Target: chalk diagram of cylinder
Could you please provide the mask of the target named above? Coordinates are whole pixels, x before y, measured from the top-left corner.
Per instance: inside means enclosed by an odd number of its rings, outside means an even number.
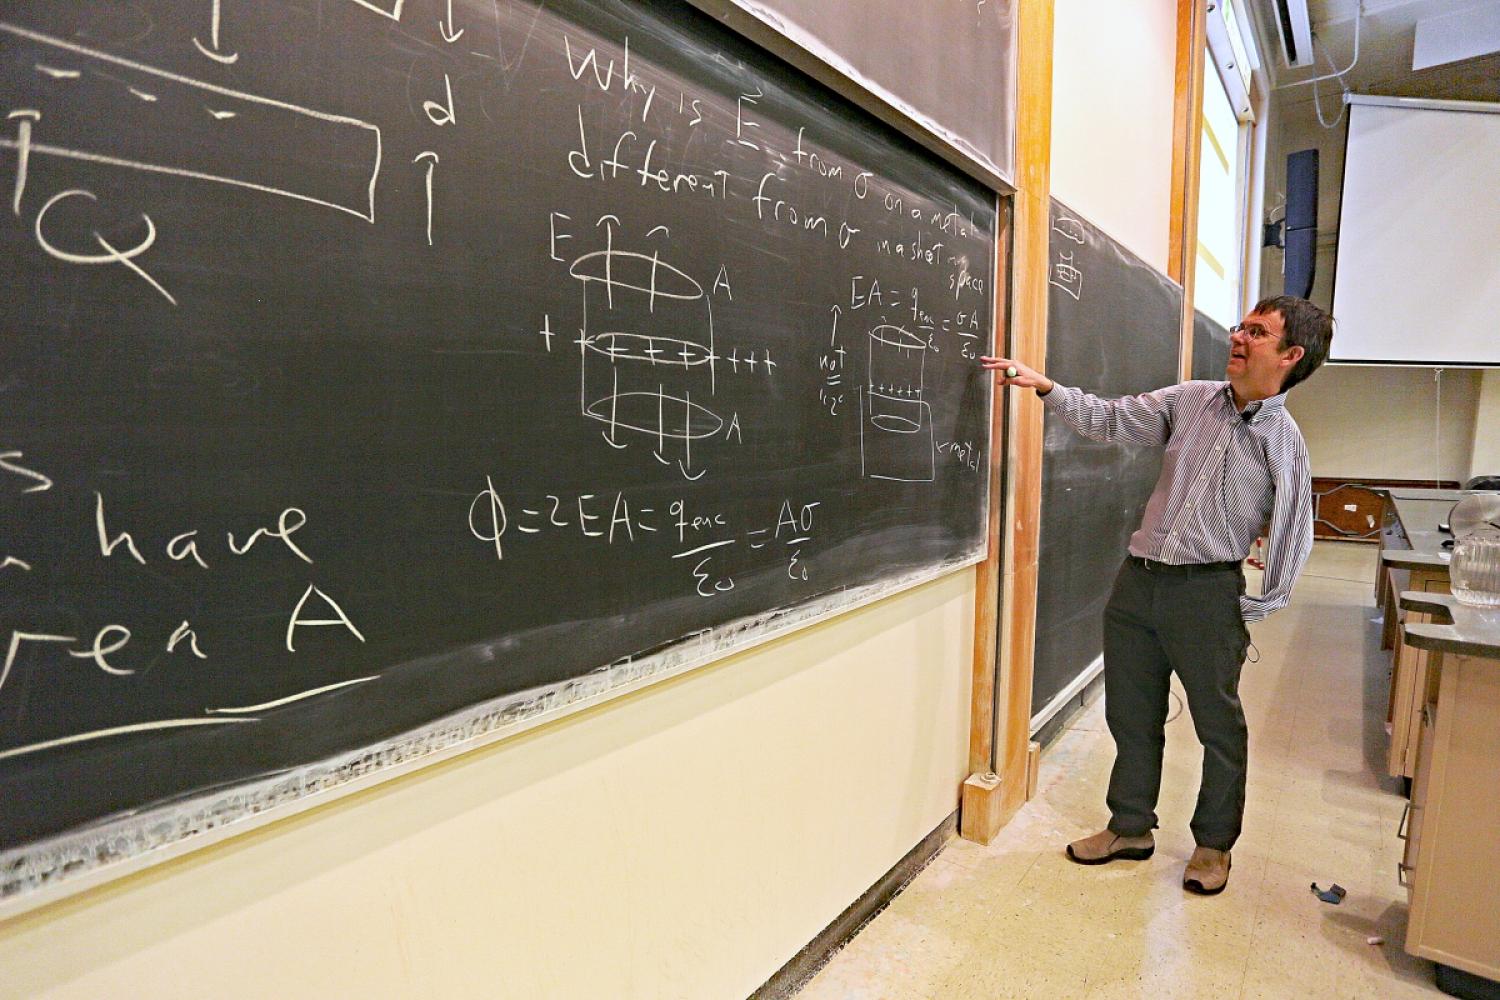
[[[582,255],[571,264],[569,273],[583,285],[583,320],[579,338],[581,367],[580,412],[585,418],[605,424],[604,439],[613,447],[624,450],[629,444],[621,434],[637,436],[653,443],[653,456],[664,464],[675,464],[686,478],[696,480],[707,471],[694,465],[694,444],[723,433],[727,421],[706,404],[716,393],[716,361],[712,308],[703,286],[686,272],[661,259],[659,251],[647,253],[616,249],[611,238],[605,249]]]
[[[921,338],[899,326],[882,324],[868,331],[868,378],[860,393],[860,439],[863,477],[906,482],[933,482],[936,478],[936,445],[931,405],[923,398],[926,357],[930,347]]]

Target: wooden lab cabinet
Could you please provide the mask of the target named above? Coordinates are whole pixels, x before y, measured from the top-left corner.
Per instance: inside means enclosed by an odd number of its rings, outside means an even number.
[[[1403,820],[1405,845],[1400,874],[1407,887],[1410,904],[1406,951],[1489,980],[1500,980],[1500,811],[1500,644],[1439,637],[1458,633],[1451,625],[1409,626],[1414,640],[1428,647],[1427,679],[1414,720],[1415,769],[1410,806]],[[1455,604],[1453,597],[1419,597],[1408,592],[1401,601],[1410,610],[1423,610],[1440,621]],[[1500,634],[1500,616],[1487,617],[1496,634]]]
[[[1414,777],[1421,712],[1428,699],[1430,652],[1405,641],[1406,627],[1433,622],[1431,614],[1420,611],[1407,610],[1405,624],[1398,630],[1402,640],[1396,644],[1388,701],[1388,720],[1390,736],[1387,760],[1387,771],[1392,777]],[[1426,593],[1447,594],[1451,591],[1445,566],[1441,573],[1416,569],[1410,571],[1409,589]]]

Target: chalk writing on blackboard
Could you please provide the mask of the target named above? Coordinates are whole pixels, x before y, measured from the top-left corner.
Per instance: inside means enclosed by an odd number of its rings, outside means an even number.
[[[899,326],[879,325],[868,333],[868,380],[864,390],[861,441],[864,475],[870,478],[912,482],[934,481],[936,448],[930,404],[922,398],[928,345],[922,338]]]
[[[1086,231],[1081,220],[1067,216],[1059,215],[1053,219],[1052,229],[1064,238],[1080,245],[1084,245]]]
[[[237,61],[239,57],[237,52],[224,52],[221,48],[221,0],[211,0],[210,29],[209,35],[210,41],[209,45],[205,46],[196,35],[192,40],[200,53],[216,62],[228,65]]]
[[[449,44],[456,43],[464,33],[465,29],[461,28],[454,30],[455,20],[453,14],[453,0],[445,0],[445,15],[439,22],[439,30],[444,41]]]
[[[41,134],[41,122],[52,122],[43,107],[14,139],[0,139],[0,148],[17,149],[19,162],[34,156],[54,156],[108,167],[178,176],[263,192],[351,214],[375,222],[375,194],[381,166],[381,136],[379,127],[346,115],[331,114],[197,80],[0,21],[0,32],[34,44],[79,70],[55,96],[62,104],[86,103],[133,126],[55,136]],[[150,136],[157,129],[149,101],[119,99],[133,91],[158,97],[170,94],[174,104],[202,104],[214,110],[193,135],[178,135],[173,158],[149,159],[135,149],[111,149],[126,136]],[[278,136],[316,137],[328,146],[360,157],[356,171],[346,162],[329,162],[324,170],[310,170],[303,160],[291,167],[286,159],[267,156],[258,142]],[[233,176],[218,165],[230,160],[244,172]],[[59,115],[59,122],[76,123],[76,116]],[[226,125],[225,110],[233,111],[234,125]],[[18,172],[17,187],[24,185],[25,177]]]
[[[784,500],[774,512],[767,509],[762,517],[741,530],[724,511],[694,506],[680,497],[661,508],[633,498],[623,490],[611,496],[586,493],[571,495],[548,494],[540,498],[501,494],[492,476],[487,476],[485,488],[475,495],[468,508],[468,529],[473,538],[493,548],[495,560],[504,561],[507,551],[506,535],[517,532],[516,541],[532,536],[565,533],[601,546],[638,546],[656,549],[689,546],[665,553],[667,561],[692,559],[690,575],[693,590],[701,597],[712,597],[734,588],[732,575],[711,576],[726,564],[718,551],[745,542],[750,550],[759,550],[772,542],[788,547],[788,569],[794,579],[811,579],[798,547],[813,540],[815,511],[823,502]]]
[[[394,21],[400,21],[405,0],[386,0],[382,3],[377,0],[352,0],[357,4],[376,13],[389,18]]]
[[[1057,250],[1056,259],[1048,282],[1061,289],[1076,300],[1081,300],[1083,272],[1075,264],[1075,254],[1071,251]]]
[[[578,342],[582,372],[581,412],[587,418],[607,424],[604,439],[617,450],[628,447],[619,437],[623,430],[654,441],[654,457],[662,463],[674,461],[684,478],[699,479],[705,471],[694,467],[693,442],[718,436],[729,423],[706,404],[716,393],[717,379],[712,305],[700,282],[662,258],[659,249],[648,253],[614,247],[615,218],[600,220],[606,235],[606,248],[579,256],[569,267],[569,274],[582,284],[582,320]]]
[[[143,36],[101,0],[81,0],[65,13],[40,4],[4,14],[0,158],[15,154],[0,183],[0,269],[14,290],[0,369],[9,422],[0,449],[0,574],[7,598],[0,643],[0,799],[57,804],[0,814],[0,899],[169,843],[689,666],[973,560],[983,549],[989,388],[971,363],[993,327],[993,195],[714,24],[663,0],[486,3],[331,0],[314,34],[290,31],[281,14],[216,0],[169,6]]]
[[[1076,264],[1076,252],[1056,246],[1054,250],[1054,263],[1049,275],[1049,283],[1059,288],[1076,300],[1081,300],[1083,277],[1083,272]],[[1059,215],[1053,218],[1052,230],[1063,238],[1082,246],[1085,242],[1085,228],[1080,220],[1067,216]]]
[[[104,253],[86,253],[64,250],[48,238],[45,220],[56,205],[68,199],[81,198],[90,202],[98,202],[97,196],[93,192],[82,189],[70,189],[53,194],[38,210],[34,226],[35,239],[46,253],[56,259],[72,264],[91,265],[119,263],[137,275],[172,305],[178,305],[177,299],[135,260],[154,245],[157,235],[156,228],[149,215],[140,215],[145,230],[136,246],[123,249],[116,248],[95,229],[90,234]]]

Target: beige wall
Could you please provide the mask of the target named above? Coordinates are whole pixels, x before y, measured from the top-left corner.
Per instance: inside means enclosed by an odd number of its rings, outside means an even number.
[[[1092,0],[1059,0],[1055,3],[1051,193],[1165,274],[1168,267],[1176,44],[1176,4],[1170,0],[1134,0],[1128,4]]]
[[[953,811],[966,760],[974,572],[966,570],[624,699],[0,924],[0,998],[263,998],[400,997],[593,1000],[742,998],[759,985]]]
[[[1327,366],[1290,393],[1288,406],[1306,437],[1314,476],[1383,479],[1443,479],[1463,481],[1467,478],[1474,447],[1475,418],[1479,399],[1479,372],[1452,368],[1442,373],[1441,396],[1432,368]],[[1440,436],[1441,456],[1436,455]]]

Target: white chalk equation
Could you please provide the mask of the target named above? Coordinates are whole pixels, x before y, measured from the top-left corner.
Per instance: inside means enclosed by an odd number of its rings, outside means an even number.
[[[775,512],[742,529],[723,511],[707,506],[695,507],[681,497],[663,505],[633,501],[624,490],[611,493],[546,494],[539,498],[503,494],[491,474],[467,506],[466,521],[469,535],[492,551],[496,563],[517,558],[511,547],[533,536],[563,534],[605,547],[649,545],[674,549],[665,556],[669,562],[681,561],[696,595],[707,599],[734,590],[734,551],[753,552],[777,545],[789,580],[810,581],[809,561],[803,557],[804,546],[813,541],[816,512],[823,502],[783,500]]]
[[[862,477],[910,483],[932,483],[938,478],[938,456],[954,444],[938,445],[938,421],[930,388],[930,366],[938,366],[945,350],[956,354],[965,367],[977,358],[984,331],[981,308],[941,312],[927,305],[920,288],[884,285],[877,279],[860,274],[852,276],[847,306],[850,316],[862,324],[855,348],[863,351],[863,380],[855,387]],[[819,360],[823,379],[818,391],[820,404],[833,416],[843,404],[844,380],[850,361],[839,330],[845,309],[835,304],[829,343]],[[966,459],[957,463],[967,472],[978,472],[978,465]],[[878,319],[861,319],[874,312]]]

